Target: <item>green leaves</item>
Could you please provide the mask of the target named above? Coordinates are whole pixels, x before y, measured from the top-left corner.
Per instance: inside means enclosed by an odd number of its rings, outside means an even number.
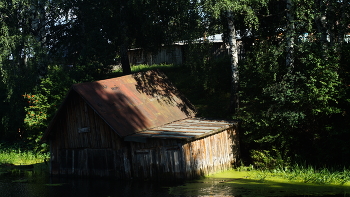
[[[259,24],[258,18],[257,15],[257,10],[261,9],[267,6],[267,2],[270,0],[257,1],[253,0],[240,0],[236,1],[230,0],[221,0],[217,1],[205,0],[207,1],[203,1],[203,11],[208,13],[208,16],[216,18],[220,18],[224,12],[229,11],[234,13],[236,18],[242,17],[243,19],[244,24],[250,28],[254,28],[258,26]],[[243,21],[237,21],[237,23],[241,23]]]
[[[26,130],[26,135],[22,136],[28,141],[27,144],[31,145],[33,149],[40,150],[46,150],[47,148],[40,140],[50,121],[60,105],[64,98],[72,83],[74,83],[74,79],[70,77],[70,73],[62,67],[58,66],[50,66],[48,70],[48,75],[44,78],[42,78],[40,84],[33,88],[32,92],[23,95],[24,99],[27,103],[27,107],[24,107],[26,113],[24,120],[24,127]]]
[[[322,50],[322,43],[318,42],[300,42],[296,44],[294,52],[294,69],[289,72],[284,63],[285,54],[280,46],[274,46],[268,41],[263,41],[263,43],[255,43],[247,58],[240,68],[241,78],[241,95],[242,103],[239,117],[244,120],[243,127],[245,133],[244,140],[249,144],[269,150],[271,146],[275,146],[281,150],[292,150],[295,157],[304,156],[310,154],[316,155],[313,148],[317,147],[322,150],[322,143],[330,139],[329,136],[333,138],[348,135],[344,126],[347,125],[343,111],[348,109],[348,105],[343,104],[347,102],[344,96],[344,80],[348,80],[348,74],[344,76],[339,54],[335,48],[329,48],[326,51]],[[311,159],[310,155],[309,158],[305,157],[302,159]]]

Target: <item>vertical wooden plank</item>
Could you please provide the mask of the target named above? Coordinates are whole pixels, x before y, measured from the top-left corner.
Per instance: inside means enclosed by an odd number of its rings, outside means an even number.
[[[75,99],[72,99],[71,108],[72,111],[71,112],[73,116],[73,124],[70,130],[70,136],[69,140],[71,145],[71,148],[77,147],[82,148],[84,147],[83,140],[84,139],[79,138],[77,129],[82,127],[82,122],[81,115],[82,117],[81,109],[81,105],[82,99],[76,93]]]

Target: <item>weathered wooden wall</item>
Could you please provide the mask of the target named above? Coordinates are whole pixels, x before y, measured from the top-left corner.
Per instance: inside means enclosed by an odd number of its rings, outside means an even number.
[[[72,93],[68,99],[63,108],[64,112],[60,114],[60,117],[57,117],[52,137],[50,141],[51,153],[51,169],[52,174],[64,174],[89,175],[93,173],[88,170],[94,166],[88,166],[89,160],[94,160],[109,163],[105,168],[110,168],[111,152],[118,151],[120,152],[126,146],[124,141],[91,109],[77,93]],[[104,176],[107,174],[101,171],[95,174],[98,175]],[[101,155],[106,155],[102,160]],[[99,150],[101,154],[98,154]]]
[[[126,142],[117,135],[84,101],[78,94],[72,94],[63,109],[65,110],[56,120],[51,139],[51,173],[55,175],[90,176],[99,176],[103,177],[110,176],[122,179],[128,179],[132,178],[165,180],[176,179],[186,179],[208,174],[223,170],[229,169],[235,161],[238,154],[238,137],[234,127],[225,130],[193,141],[188,141],[180,139],[148,139],[147,143],[135,142]]]
[[[169,179],[173,178],[178,179],[187,179],[205,175],[224,170],[230,169],[238,156],[239,152],[238,136],[234,127],[219,133],[200,139],[191,142],[187,142],[182,140],[149,140],[148,143],[139,143],[133,142],[131,143],[132,155],[132,167],[134,171],[134,177],[141,178],[148,178],[153,177],[156,179]]]
[[[147,64],[149,65],[166,63],[171,64],[175,64],[179,65],[185,63],[188,58],[188,55],[193,53],[188,53],[189,47],[187,44],[181,44],[177,45],[175,44],[161,47],[157,52],[147,52],[140,48],[128,50],[129,61],[131,65]],[[229,55],[229,50],[223,42],[215,42],[211,43],[211,47],[210,51],[213,55],[213,57],[223,57]],[[244,59],[245,55],[244,44],[241,39],[237,41],[238,49],[238,56],[239,60]]]
[[[183,62],[182,46],[178,45],[172,45],[170,46],[164,46],[159,49],[159,51],[153,53],[149,52],[144,51],[146,50],[140,49],[133,49],[128,51],[129,61],[131,65],[146,64],[150,65],[155,64],[161,64],[165,63],[172,64],[182,64]]]

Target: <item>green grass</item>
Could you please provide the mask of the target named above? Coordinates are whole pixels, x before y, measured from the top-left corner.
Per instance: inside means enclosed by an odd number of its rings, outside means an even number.
[[[0,146],[0,165],[5,165],[9,164],[18,165],[27,165],[39,163],[42,163],[49,158],[49,154],[47,153],[37,153],[33,151],[21,151],[20,149],[2,148]]]
[[[272,171],[263,171],[248,167],[243,167],[245,168],[234,169],[214,174],[202,179],[190,181],[180,186],[173,187],[169,190],[171,194],[185,196],[212,196],[216,195],[225,196],[237,196],[254,197],[258,196],[263,197],[269,197],[274,196],[278,197],[285,196],[325,196],[330,195],[349,196],[350,190],[350,185],[348,182],[343,184],[333,184],[329,183],[327,184],[304,182],[298,179],[289,180],[279,173],[290,173],[285,171],[274,172]],[[297,173],[308,174],[311,169],[306,168],[294,170]]]
[[[162,69],[162,70],[165,69],[173,68],[175,67],[179,67],[179,66],[171,64],[160,64],[148,65],[140,64],[142,65],[132,66],[131,68],[132,72],[140,72],[149,70]]]
[[[350,185],[350,172],[348,169],[338,170],[331,170],[326,168],[318,169],[310,166],[306,167],[296,165],[292,167],[284,169],[264,170],[255,169],[251,169],[248,171],[244,168],[239,168],[238,171],[247,171],[250,178],[261,181],[276,180],[283,180],[292,182],[307,183],[324,185],[326,184],[343,185],[345,184]]]
[[[170,64],[155,64],[151,65],[141,64],[139,65],[137,65],[131,66],[131,72],[134,73],[146,71],[150,70],[154,70],[159,69],[163,71],[166,70],[171,70],[175,69],[181,66]],[[118,68],[105,76],[104,78],[109,78],[122,76],[122,69],[120,68]]]
[[[280,176],[286,179],[300,181],[306,183],[327,184],[338,184],[342,185],[350,182],[350,171],[344,168],[344,169],[340,171],[334,170],[330,170],[326,168],[320,169],[316,169],[310,166],[306,167],[296,166],[289,170],[282,170],[276,173],[280,175]]]

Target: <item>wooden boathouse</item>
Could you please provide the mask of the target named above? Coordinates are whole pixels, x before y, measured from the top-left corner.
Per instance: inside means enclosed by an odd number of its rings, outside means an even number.
[[[193,105],[170,83],[165,75],[159,71],[148,71],[125,76],[93,82],[74,84],[71,88],[44,135],[43,140],[50,144],[51,159],[50,171],[51,175],[70,176],[87,176],[114,177],[122,179],[152,179],[156,180],[183,179],[188,179],[228,169],[232,166],[238,157],[239,149],[237,130],[237,122],[197,118]]]

